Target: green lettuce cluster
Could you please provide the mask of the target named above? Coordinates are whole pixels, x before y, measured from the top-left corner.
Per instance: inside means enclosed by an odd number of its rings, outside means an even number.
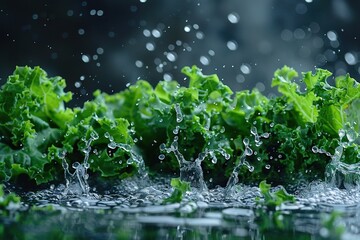
[[[336,78],[334,87],[327,82],[331,73],[325,70],[319,69],[313,74],[309,72],[303,74],[300,81],[304,82],[305,90],[301,91],[301,83],[297,82],[298,72],[286,66],[276,71],[271,85],[278,88],[280,97],[268,98],[255,89],[234,92],[220,81],[217,75],[204,75],[198,67],[194,66],[181,69],[188,79],[188,86],[182,86],[176,81],[161,81],[154,87],[146,81],[140,80],[125,90],[111,95],[96,90],[93,100],[86,102],[82,108],[66,108],[65,104],[71,100],[71,93],[64,92],[65,82],[61,77],[48,77],[41,68],[18,67],[0,91],[0,180],[21,182],[25,179],[33,180],[38,184],[62,179],[63,171],[61,164],[62,153],[66,152],[66,160],[71,163],[83,160],[87,141],[95,132],[99,137],[90,144],[92,149],[89,160],[91,174],[102,177],[123,178],[136,174],[137,162],[127,160],[131,155],[121,148],[109,146],[111,142],[126,144],[141,154],[151,174],[169,174],[178,173],[179,165],[175,155],[161,151],[160,147],[164,142],[168,147],[175,142],[186,160],[193,161],[202,153],[208,155],[202,163],[205,178],[216,184],[225,184],[234,167],[238,164],[244,151],[251,151],[246,154],[246,164],[240,169],[239,178],[241,182],[259,182],[263,180],[274,183],[283,183],[293,181],[300,177],[310,179],[323,177],[326,166],[331,160],[329,156],[312,151],[314,147],[322,152],[334,153],[336,147],[342,142],[347,142],[342,161],[349,163],[359,162],[360,84],[347,75]],[[339,130],[345,130],[345,137],[339,138]]]

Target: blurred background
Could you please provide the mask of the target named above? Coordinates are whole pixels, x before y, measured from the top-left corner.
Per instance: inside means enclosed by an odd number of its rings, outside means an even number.
[[[207,74],[215,73],[234,90],[257,88],[266,95],[271,95],[274,90],[269,86],[273,73],[277,68],[287,65],[299,71],[312,71],[317,67],[325,68],[333,72],[335,76],[349,72],[355,79],[360,79],[360,54],[359,33],[360,19],[359,14],[360,2],[348,0],[225,0],[221,1],[191,0],[121,0],[83,1],[65,0],[59,1],[1,0],[0,5],[0,84],[4,83],[17,65],[40,66],[46,70],[50,76],[59,75],[67,79],[68,89],[75,93],[73,105],[81,105],[86,99],[91,99],[93,90],[98,89],[110,93],[124,89],[128,83],[133,83],[140,79],[146,79],[154,85],[160,80],[176,79],[183,84],[187,84],[179,70],[185,65],[197,65]]]

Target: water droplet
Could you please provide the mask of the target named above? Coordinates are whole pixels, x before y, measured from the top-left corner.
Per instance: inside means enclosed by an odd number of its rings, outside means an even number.
[[[228,49],[232,51],[235,51],[237,49],[238,45],[236,41],[228,41],[227,44]]]
[[[312,152],[317,153],[319,152],[319,150],[317,146],[313,146],[312,148]]]
[[[80,165],[80,163],[79,162],[75,162],[72,164],[72,168],[77,169]]]
[[[271,167],[272,166],[268,164],[266,165],[265,166],[266,169],[270,169]]]
[[[191,28],[191,27],[192,26],[188,25],[184,27],[184,31],[186,32],[190,32]]]
[[[201,64],[205,65],[205,66],[210,64],[210,59],[209,58],[205,56],[201,56],[200,59]]]
[[[337,41],[337,34],[333,31],[328,31],[327,34],[328,39],[331,41]]]
[[[90,60],[89,56],[84,54],[83,54],[81,58],[83,59],[81,60],[85,63],[88,63]]]
[[[155,49],[155,44],[150,42],[146,43],[146,49],[149,51],[154,51]]]
[[[164,160],[165,159],[165,155],[163,154],[161,154],[158,156],[159,160]]]
[[[174,107],[175,107],[176,115],[176,120],[178,123],[182,122],[183,118],[182,112],[181,111],[180,106],[177,102]]]
[[[196,38],[200,40],[203,39],[204,39],[204,33],[200,31],[199,30],[196,34]]]
[[[176,61],[177,57],[177,54],[174,52],[168,52],[166,56],[168,60],[172,62]]]
[[[340,138],[340,141],[345,135],[345,130],[341,129],[340,129],[338,133],[338,134]]]
[[[179,126],[176,126],[174,130],[173,129],[173,134],[178,134],[179,130]]]
[[[240,17],[239,16],[236,12],[231,12],[233,13],[228,14],[227,19],[228,17],[229,22],[234,24],[238,23]]]
[[[245,152],[244,152],[246,156],[251,156],[253,154],[253,150],[251,148],[247,147],[245,150]]]
[[[99,137],[98,133],[96,131],[92,131],[90,134],[91,140],[97,140]]]
[[[242,64],[240,68],[241,72],[244,74],[250,74],[251,70],[251,69],[250,65],[246,64]]]
[[[267,133],[264,133],[260,136],[264,138],[269,138],[270,134],[266,132]]]
[[[153,31],[152,29],[152,35],[156,38],[160,38],[161,37],[161,33],[158,29],[154,29]]]
[[[108,145],[108,148],[113,149],[114,149],[118,146],[117,145],[115,142],[111,141],[112,142],[108,143],[107,147]]]
[[[164,151],[166,148],[166,146],[163,142],[159,147],[161,151]]]
[[[346,62],[350,65],[354,65],[358,62],[357,59],[356,55],[350,52],[347,52],[344,56]]]
[[[147,29],[144,29],[143,31],[143,35],[146,37],[150,37],[151,36],[151,32]]]

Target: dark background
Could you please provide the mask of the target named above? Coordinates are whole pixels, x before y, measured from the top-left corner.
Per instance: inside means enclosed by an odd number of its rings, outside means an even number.
[[[138,79],[145,79],[155,84],[160,80],[174,78],[183,83],[184,76],[179,72],[183,66],[197,64],[206,74],[217,73],[222,80],[235,90],[247,89],[257,87],[266,94],[271,93],[270,81],[275,70],[286,64],[301,72],[313,70],[317,67],[326,68],[338,75],[348,72],[355,78],[359,79],[359,47],[360,5],[359,1],[343,0],[242,0],[207,1],[203,0],[127,0],[77,1],[73,0],[57,1],[19,1],[8,0],[0,2],[0,84],[4,83],[8,75],[12,73],[16,65],[42,66],[50,76],[59,75],[67,79],[68,89],[75,93],[75,106],[92,97],[92,91],[98,88],[109,93],[124,89],[127,83],[133,83]]]

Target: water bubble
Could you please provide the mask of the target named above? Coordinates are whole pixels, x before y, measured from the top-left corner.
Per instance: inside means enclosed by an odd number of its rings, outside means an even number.
[[[228,17],[229,22],[234,24],[237,23],[238,23],[240,17],[239,16],[236,12],[231,12],[233,13],[228,14],[227,19]]]
[[[209,65],[210,61],[210,59],[209,58],[205,56],[201,56],[200,58],[200,62],[204,65]]]
[[[89,56],[84,54],[81,56],[81,58],[84,63],[88,63],[90,60]]]
[[[267,164],[265,166],[266,169],[270,169],[271,167],[271,165]]]
[[[232,51],[235,51],[237,49],[238,45],[236,41],[228,41],[227,44],[228,49]]]
[[[164,160],[165,159],[165,155],[163,154],[161,154],[158,156],[159,160]]]

